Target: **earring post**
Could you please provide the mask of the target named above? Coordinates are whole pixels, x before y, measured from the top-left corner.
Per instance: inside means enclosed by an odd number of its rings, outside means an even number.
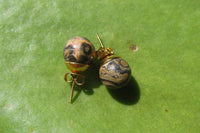
[[[73,94],[75,85],[75,80],[73,79],[72,87],[71,94],[69,102],[72,103]]]
[[[103,44],[97,32],[96,35],[99,41],[102,48],[104,48]]]

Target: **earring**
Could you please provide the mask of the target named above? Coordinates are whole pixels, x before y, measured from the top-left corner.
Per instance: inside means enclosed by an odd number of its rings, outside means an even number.
[[[85,76],[79,74],[82,72],[87,70],[91,63],[94,59],[95,55],[95,49],[93,45],[88,39],[81,37],[76,37],[71,39],[67,42],[67,43],[64,48],[63,55],[64,55],[65,63],[67,67],[71,72],[72,73],[66,73],[64,77],[64,80],[69,83],[73,82],[72,83],[72,87],[70,99],[70,104],[72,101],[74,88],[76,83],[78,85],[83,85],[85,82]],[[68,75],[71,75],[72,79],[70,80],[68,80]]]
[[[98,58],[101,62],[101,63],[99,71],[99,76],[103,84],[109,87],[114,88],[120,88],[126,85],[128,82],[131,76],[131,70],[128,64],[125,60],[120,57],[115,55],[115,54],[111,48],[104,48],[103,44],[98,34],[96,34],[101,46],[99,48],[96,52],[97,59]]]

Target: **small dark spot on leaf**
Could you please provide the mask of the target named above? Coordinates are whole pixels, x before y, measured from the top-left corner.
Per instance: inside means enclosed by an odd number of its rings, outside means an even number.
[[[130,44],[129,49],[134,52],[138,51],[138,46],[136,45],[131,45]]]
[[[168,109],[165,109],[165,112],[168,112]]]

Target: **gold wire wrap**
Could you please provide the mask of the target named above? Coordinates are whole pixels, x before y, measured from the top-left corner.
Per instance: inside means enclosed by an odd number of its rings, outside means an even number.
[[[83,85],[85,82],[85,76],[79,74],[73,73],[66,73],[64,77],[64,80],[68,83],[70,83],[74,81],[77,85]],[[72,78],[71,80],[68,80],[68,75],[70,74]]]

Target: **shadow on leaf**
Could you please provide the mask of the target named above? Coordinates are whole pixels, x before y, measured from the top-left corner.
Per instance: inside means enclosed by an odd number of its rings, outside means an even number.
[[[98,61],[94,61],[91,65],[85,72],[84,72],[80,74],[85,76],[85,84],[80,86],[76,85],[75,84],[75,88],[74,90],[78,92],[74,95],[72,102],[72,103],[75,102],[79,95],[80,95],[80,94],[82,90],[85,94],[90,95],[92,95],[94,93],[94,89],[99,87],[101,84],[101,82],[99,78],[99,65],[100,65]],[[70,83],[71,85],[73,84],[71,83]]]
[[[135,77],[131,77],[130,81],[129,82],[126,86],[123,87],[118,89],[114,89],[107,87],[108,92],[109,92],[114,99],[123,104],[128,105],[136,104],[139,101],[140,97],[140,93],[139,86],[137,82],[134,78]]]

